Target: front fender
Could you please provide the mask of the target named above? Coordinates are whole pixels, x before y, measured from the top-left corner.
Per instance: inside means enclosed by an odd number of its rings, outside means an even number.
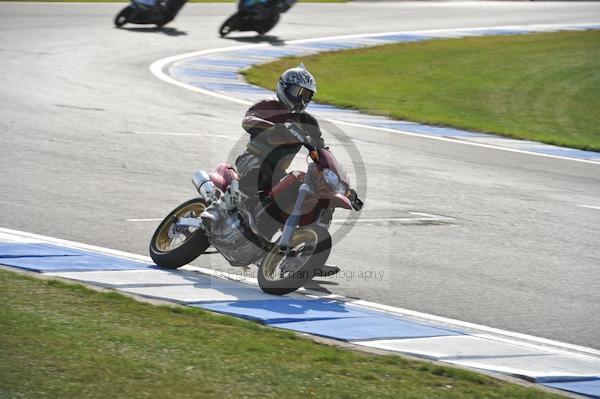
[[[337,193],[331,197],[330,204],[331,207],[341,207],[347,209],[353,209],[352,205],[349,199],[345,196],[341,194]]]

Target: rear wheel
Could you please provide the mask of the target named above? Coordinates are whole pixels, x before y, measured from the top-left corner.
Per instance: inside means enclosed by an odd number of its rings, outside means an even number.
[[[203,199],[195,198],[184,203],[173,210],[160,224],[153,235],[150,244],[149,252],[152,259],[158,266],[171,269],[176,269],[189,263],[195,259],[211,245],[204,231],[200,228],[190,228],[192,227],[179,228],[176,226],[179,220],[184,217],[199,218],[201,213],[206,209],[207,205]]]
[[[133,10],[129,5],[122,10],[117,15],[114,20],[115,26],[119,28],[126,24],[129,20],[130,15],[132,14]]]
[[[280,295],[291,293],[309,282],[328,259],[331,248],[331,238],[327,229],[318,225],[311,225],[298,228],[292,236],[290,244],[292,251],[286,255],[280,253],[278,247],[274,246],[264,257],[259,267],[258,276],[258,282],[261,289],[266,293]]]

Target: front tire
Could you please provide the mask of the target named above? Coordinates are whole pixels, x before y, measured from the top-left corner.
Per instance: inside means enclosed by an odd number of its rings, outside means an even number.
[[[221,26],[219,30],[220,37],[224,37],[231,32],[237,29],[234,27],[237,25],[238,17],[237,13],[227,19]]]
[[[151,239],[149,250],[152,260],[160,267],[171,269],[176,269],[191,262],[203,253],[211,245],[204,231],[205,230],[191,228],[177,229],[176,225],[180,218],[185,217],[195,217],[199,218],[201,213],[205,210],[208,205],[202,198],[195,198],[180,205],[168,214],[166,218],[160,223]]]
[[[114,22],[116,27],[119,28],[123,26],[128,22],[133,10],[130,6],[127,6],[116,15]]]
[[[261,289],[267,293],[277,295],[284,295],[292,292],[309,282],[326,262],[329,256],[331,248],[331,238],[326,228],[318,225],[311,225],[298,228],[292,236],[290,246],[294,249],[295,255],[289,255],[285,256],[279,252],[279,248],[275,246],[269,250],[262,260],[258,272],[258,282]]]

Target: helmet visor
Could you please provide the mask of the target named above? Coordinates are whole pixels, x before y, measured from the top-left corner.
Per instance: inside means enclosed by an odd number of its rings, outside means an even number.
[[[306,104],[311,101],[311,99],[314,93],[310,90],[298,85],[293,84],[288,86],[286,90],[288,97],[289,97],[298,101],[302,100],[302,103]]]

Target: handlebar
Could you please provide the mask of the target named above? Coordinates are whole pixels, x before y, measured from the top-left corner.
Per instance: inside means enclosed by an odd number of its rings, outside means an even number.
[[[288,131],[288,132],[298,140],[302,145],[308,149],[309,155],[314,162],[320,167],[321,169],[322,165],[319,159],[319,149],[314,146],[311,142],[311,137],[305,133],[297,123],[293,122],[287,122],[283,124]],[[355,190],[349,187],[346,196],[350,201],[352,206],[356,211],[360,211],[364,205],[363,201],[359,199],[357,194]]]

